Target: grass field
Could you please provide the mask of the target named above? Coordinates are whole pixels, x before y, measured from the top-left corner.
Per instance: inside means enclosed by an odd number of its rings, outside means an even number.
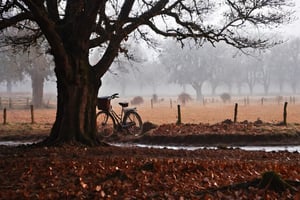
[[[204,106],[202,102],[193,101],[181,106],[181,117],[183,123],[209,123],[211,124],[220,122],[226,119],[230,119],[233,120],[235,103],[208,103]],[[255,121],[259,119],[265,122],[277,123],[283,121],[283,102],[279,103],[266,103],[263,105],[257,101],[254,103],[250,103],[248,106],[243,103],[239,103],[237,121],[242,121],[247,120],[251,122]],[[153,109],[151,106],[150,100],[146,100],[142,105],[136,106],[144,122],[149,121],[156,124],[175,123],[177,120],[178,112],[177,107],[177,103],[173,101],[171,107],[170,101],[164,101],[153,105]],[[7,123],[31,123],[31,113],[29,108],[27,109],[7,109],[7,117],[6,119]],[[55,119],[56,109],[36,109],[34,112],[34,121],[38,124],[52,124]],[[287,123],[300,123],[300,104],[288,104],[287,111]],[[118,113],[120,112],[120,106],[116,104],[120,101],[114,99],[113,106],[114,110]],[[0,123],[3,124],[3,113],[0,116]]]

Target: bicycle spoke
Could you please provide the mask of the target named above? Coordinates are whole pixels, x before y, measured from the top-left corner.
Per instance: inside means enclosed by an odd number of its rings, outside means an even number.
[[[140,116],[135,112],[132,111],[127,113],[126,114],[124,117],[124,123],[123,123],[128,132],[133,135],[137,136],[141,134],[142,132],[142,122]]]
[[[110,137],[114,132],[114,122],[110,115],[106,112],[102,111],[104,112],[99,112],[97,115],[97,133],[103,137]]]

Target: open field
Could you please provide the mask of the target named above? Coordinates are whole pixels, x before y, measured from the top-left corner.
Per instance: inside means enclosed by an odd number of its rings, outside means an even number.
[[[208,123],[212,124],[220,122],[226,119],[233,119],[234,115],[234,103],[230,104],[212,104],[203,106],[201,103],[194,102],[184,105],[186,106],[181,106],[181,117],[183,123]],[[247,120],[250,121],[255,121],[259,119],[265,122],[281,122],[283,119],[283,104],[272,104],[262,105],[257,104],[253,105],[240,105],[238,108],[238,112],[237,121],[243,121]],[[176,105],[171,108],[169,104],[163,104],[159,105],[154,105],[153,109],[149,106],[142,106],[137,108],[142,117],[144,121],[150,121],[154,123],[160,124],[169,123],[175,123],[177,119],[177,109]],[[288,122],[293,123],[300,123],[300,105],[292,104],[288,106]]]
[[[226,119],[233,119],[234,113],[234,103],[216,103],[203,105],[202,102],[191,102],[181,107],[181,117],[183,123],[208,123],[212,124],[220,122]],[[258,103],[247,105],[240,103],[238,109],[238,113],[237,120],[241,122],[247,120],[252,122],[259,119],[265,122],[277,123],[283,121],[283,102],[281,103],[270,103],[262,105]],[[176,123],[177,119],[177,103],[173,102],[171,107],[170,102],[163,102],[156,104],[154,104],[152,109],[150,101],[145,101],[145,103],[136,107],[144,122],[149,121],[156,124]],[[7,123],[31,123],[31,117],[30,108],[21,110],[15,109],[7,109]],[[55,119],[56,109],[36,109],[34,112],[34,119],[37,124],[52,124]],[[287,111],[287,123],[300,123],[300,104],[288,104]],[[120,110],[120,106],[116,103],[120,101],[115,100],[112,105],[117,114]],[[0,121],[2,125],[3,120],[3,114],[0,114]]]
[[[164,101],[160,103],[154,104],[152,109],[150,100],[141,105],[137,106],[138,112],[141,116],[144,122],[150,122],[161,126],[155,130],[148,132],[147,137],[143,137],[137,142],[146,143],[154,143],[161,144],[162,141],[173,143],[175,142],[174,138],[170,140],[169,136],[177,136],[177,144],[192,144],[196,143],[199,145],[223,144],[230,145],[244,144],[269,145],[292,145],[299,144],[300,132],[300,104],[288,104],[287,115],[287,120],[288,126],[278,126],[279,123],[283,121],[283,103],[266,103],[263,105],[256,103],[248,105],[241,103],[238,109],[237,124],[219,124],[227,119],[233,120],[234,110],[234,103],[208,103],[204,106],[201,102],[190,102],[181,107],[181,116],[183,125],[179,126],[175,126],[177,119],[177,103],[172,101],[172,108],[170,102]],[[42,139],[49,134],[55,119],[56,109],[38,109],[34,111],[34,119],[35,123],[31,125],[31,114],[30,109],[23,110],[9,109],[7,112],[7,124],[0,123],[0,140],[26,140],[33,141]],[[120,106],[116,104],[120,101],[116,100],[111,103],[114,109],[118,114],[120,111]],[[258,119],[262,120],[263,124],[256,126],[254,122],[258,121]],[[113,137],[111,142],[121,141],[122,139]],[[239,139],[232,141],[232,133]],[[133,138],[123,138],[128,142]],[[222,132],[223,139],[217,135]],[[194,136],[182,137],[188,135],[196,135],[196,139]],[[0,115],[0,121],[4,120]],[[218,134],[211,136],[206,135]],[[248,143],[251,139],[252,143]]]

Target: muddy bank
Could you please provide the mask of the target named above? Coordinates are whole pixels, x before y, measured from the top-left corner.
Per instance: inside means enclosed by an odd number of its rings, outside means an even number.
[[[283,145],[281,146],[290,145],[300,145],[300,134],[299,133],[295,134],[272,134],[254,135],[248,134],[250,135],[240,134],[207,134],[195,135],[173,136],[167,136],[163,135],[153,136],[146,135],[139,138],[129,139],[121,139],[121,141],[126,142],[138,143],[142,144],[161,145],[161,144],[168,145],[179,145],[196,146],[194,145],[201,146],[220,146],[224,145],[229,146],[274,146]]]
[[[179,125],[173,124],[164,124],[148,130],[143,136],[137,137],[129,135],[123,132],[114,134],[111,138],[99,138],[102,140],[109,143],[129,143],[155,145],[193,146],[273,146],[289,146],[300,145],[300,125],[296,124],[291,124],[287,126],[280,126],[276,124],[251,122],[234,123],[225,121],[223,123],[211,124],[183,124]],[[6,129],[0,130],[0,141],[10,141],[33,142],[42,141],[49,135],[50,131],[49,127],[43,128],[45,127],[38,126],[34,128],[24,127],[6,126]]]

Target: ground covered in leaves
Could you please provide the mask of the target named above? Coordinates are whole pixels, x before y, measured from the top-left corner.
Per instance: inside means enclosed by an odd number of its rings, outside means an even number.
[[[161,149],[106,147],[76,147],[72,146],[54,147],[2,147],[0,149],[0,199],[135,199],[298,199],[300,194],[300,157],[299,153],[279,152],[248,152],[240,150],[199,150],[193,151]],[[277,173],[291,186],[281,191],[264,186],[260,187],[262,174],[268,171],[273,171]]]
[[[110,142],[120,142],[137,143],[157,145],[199,146],[207,146],[205,147],[214,146],[265,146],[300,145],[300,124],[290,124],[286,125],[269,123],[265,123],[260,120],[253,122],[246,121],[242,122],[234,123],[230,120],[226,120],[222,122],[214,124],[205,124],[201,123],[197,124],[164,124],[157,126],[149,122],[144,123],[144,126],[147,132],[141,137],[136,138],[121,134],[113,135],[115,136],[106,140]]]
[[[203,149],[194,151],[129,147],[92,147],[78,146],[42,147],[34,145],[16,147],[0,146],[0,199],[300,199],[300,152],[281,152],[245,151],[238,149]],[[285,144],[299,144],[299,133],[297,125],[282,126],[267,124],[258,124],[245,122],[236,124],[228,121],[214,125],[200,124],[184,124],[180,125],[170,124],[161,125],[151,130],[139,139],[128,138],[127,142],[152,140],[153,145],[161,141],[168,144],[192,145],[194,140],[202,141],[206,136],[206,143],[215,141],[215,144],[225,143],[234,140],[236,145],[239,137],[241,141],[248,139],[250,144],[255,144],[259,141],[263,144],[271,144],[270,141]],[[26,141],[46,138],[46,133],[39,133],[38,128],[34,127],[29,132],[27,127],[22,132],[14,131],[2,133],[0,140],[21,140]],[[271,178],[264,184],[263,175],[267,172],[274,172],[280,176],[284,184],[273,183]],[[126,137],[114,136],[112,140],[121,142]],[[258,138],[253,141],[249,140],[254,136]],[[27,137],[22,137],[25,130]]]

